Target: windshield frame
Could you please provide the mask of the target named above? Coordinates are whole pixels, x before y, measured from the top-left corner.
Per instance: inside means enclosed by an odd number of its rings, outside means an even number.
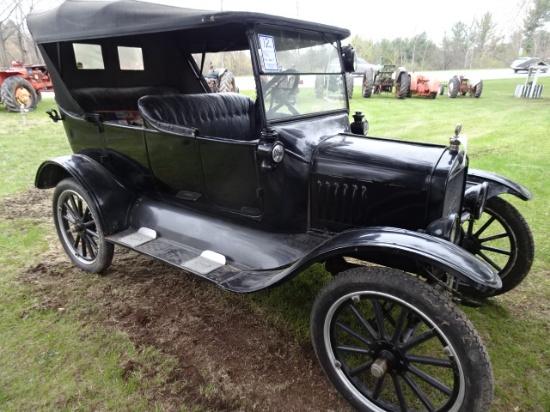
[[[268,103],[265,98],[265,81],[262,81],[262,77],[269,76],[273,77],[280,76],[284,76],[288,74],[284,72],[266,71],[262,62],[261,55],[261,46],[259,42],[259,36],[263,34],[261,29],[274,30],[278,30],[290,32],[301,33],[312,36],[317,36],[323,39],[323,44],[331,44],[335,47],[336,55],[340,61],[340,71],[330,73],[318,71],[308,71],[298,72],[299,75],[310,76],[318,76],[320,75],[333,76],[345,82],[345,76],[341,53],[341,44],[340,40],[331,34],[320,31],[307,30],[283,25],[267,24],[256,24],[248,33],[253,72],[256,85],[258,106],[263,125],[268,127],[272,124],[293,121],[300,119],[308,118],[323,117],[337,113],[345,113],[349,114],[349,101],[345,92],[345,83],[342,87],[342,93],[343,97],[341,107],[334,108],[301,114],[293,114],[278,118],[268,117]]]

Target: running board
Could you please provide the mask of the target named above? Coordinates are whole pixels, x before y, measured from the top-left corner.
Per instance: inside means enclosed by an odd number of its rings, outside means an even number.
[[[213,251],[199,251],[186,246],[164,238],[157,238],[154,230],[146,228],[137,229],[131,228],[122,232],[106,237],[107,241],[126,247],[148,256],[152,257],[218,284],[224,283],[247,268],[227,264],[225,257],[222,255]]]

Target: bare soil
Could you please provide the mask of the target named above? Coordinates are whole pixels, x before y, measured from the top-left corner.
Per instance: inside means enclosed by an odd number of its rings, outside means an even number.
[[[51,191],[31,190],[5,200],[0,205],[0,214],[5,218],[26,218],[51,227],[49,239],[50,249],[39,264],[29,268],[20,276],[39,298],[41,308],[76,313],[82,323],[106,331],[122,330],[142,350],[152,347],[178,360],[167,379],[159,383],[154,378],[157,372],[149,365],[141,365],[137,360],[121,357],[122,378],[127,379],[133,374],[141,379],[143,395],[166,411],[178,411],[184,406],[217,411],[346,411],[350,409],[326,379],[318,363],[310,343],[300,344],[290,330],[277,322],[261,307],[245,296],[228,293],[209,283],[187,274],[180,270],[122,248],[116,248],[114,263],[105,276],[93,276],[78,270],[72,265],[59,244],[51,217]]]

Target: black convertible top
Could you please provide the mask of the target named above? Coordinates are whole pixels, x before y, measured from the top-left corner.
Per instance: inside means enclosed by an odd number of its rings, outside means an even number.
[[[328,25],[258,13],[244,12],[219,12],[175,7],[134,0],[66,0],[63,4],[52,10],[30,14],[28,18],[28,26],[37,44],[65,41],[83,40],[151,33],[157,33],[178,30],[206,28],[213,28],[226,25],[273,24],[308,30],[321,31],[341,40],[350,36],[349,30]]]

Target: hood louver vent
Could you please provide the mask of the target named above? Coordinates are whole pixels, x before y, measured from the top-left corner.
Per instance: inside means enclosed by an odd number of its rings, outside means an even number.
[[[312,223],[314,227],[325,227],[330,230],[334,230],[334,224],[338,225],[340,229],[353,226],[359,226],[365,224],[367,217],[367,189],[366,185],[358,183],[348,183],[335,179],[326,178],[315,180],[312,192]]]

